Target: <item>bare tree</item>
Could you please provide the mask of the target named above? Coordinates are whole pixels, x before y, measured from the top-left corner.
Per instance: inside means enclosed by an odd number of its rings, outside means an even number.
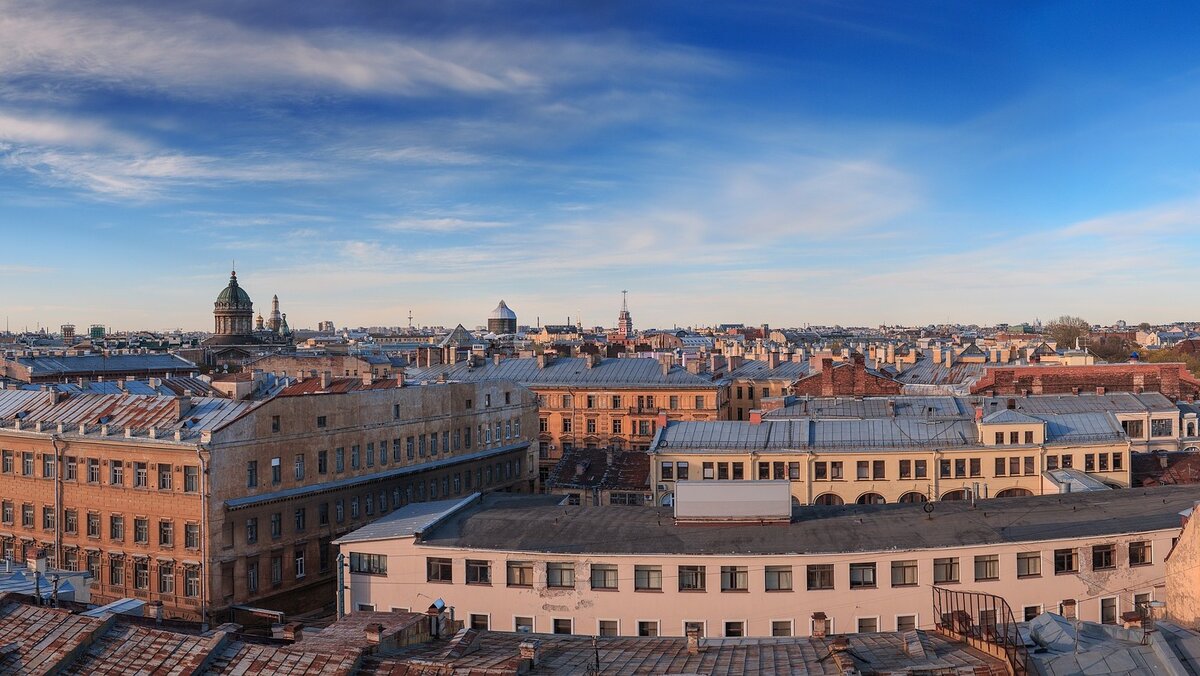
[[[1073,348],[1077,339],[1082,338],[1088,335],[1091,327],[1089,323],[1082,318],[1064,315],[1050,322],[1046,327],[1046,332],[1059,348]]]

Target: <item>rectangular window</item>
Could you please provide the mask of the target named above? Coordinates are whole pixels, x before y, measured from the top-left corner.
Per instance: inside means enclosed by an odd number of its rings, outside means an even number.
[[[199,491],[199,468],[196,466],[184,466],[184,491],[190,493],[194,493]]]
[[[1118,599],[1114,597],[1100,599],[1100,620],[1102,624],[1107,624],[1114,625],[1118,623]]]
[[[861,460],[856,462],[856,480],[870,480],[870,461]]]
[[[771,623],[771,637],[788,637],[792,636],[792,622],[789,620],[773,620]]]
[[[185,525],[185,548],[192,549],[200,549],[200,529],[199,524],[189,523]]]
[[[518,633],[532,633],[534,630],[534,619],[531,617],[524,617],[518,616],[514,618],[514,631]]]
[[[636,565],[634,571],[634,588],[638,591],[661,591],[662,587],[662,571],[661,566],[640,565]]]
[[[959,559],[956,557],[934,558],[934,583],[957,583],[959,580]]]
[[[77,511],[74,509],[67,509],[64,513],[64,529],[67,534],[76,534],[78,529],[77,516]],[[5,517],[5,523],[12,523],[12,503],[6,502],[4,511]]]
[[[638,621],[638,637],[658,637],[658,621]]]
[[[257,592],[259,588],[259,573],[257,560],[246,564],[246,583],[247,591],[251,593]]]
[[[53,478],[55,475],[55,460],[53,455],[49,454],[44,454],[42,458],[43,462],[43,469],[42,476],[45,478]]]
[[[766,591],[791,591],[793,587],[792,584],[792,567],[788,565],[769,565],[765,567],[765,587]]]
[[[951,478],[951,460],[947,459],[941,459],[939,462],[939,478]]]
[[[247,518],[245,529],[246,535],[246,540],[248,544],[252,544],[258,541],[258,520],[255,516],[254,518]]]
[[[710,480],[715,478],[714,467],[714,462],[702,462],[702,478],[706,480]]]
[[[1015,445],[1019,444],[1020,435],[1018,431],[1011,431],[1009,434],[1009,444]]]
[[[351,446],[350,466],[352,470],[355,469],[359,469],[361,465],[361,446],[356,444]]]
[[[1019,476],[1021,473],[1021,458],[1018,456],[1009,457],[1009,476]]]
[[[282,517],[281,513],[272,513],[270,521],[270,529],[271,537],[276,539],[282,536]]]
[[[1102,570],[1116,568],[1116,546],[1113,544],[1105,544],[1103,545],[1094,545],[1092,548],[1092,566],[1093,570]]]
[[[885,479],[885,461],[881,460],[876,460],[872,462],[872,478],[875,480],[881,480]]]
[[[247,462],[247,487],[252,488],[258,486],[257,465],[257,461],[253,460]]]
[[[898,615],[896,618],[896,632],[903,632],[912,631],[917,629],[917,615]]]
[[[134,564],[135,579],[134,584],[135,588],[142,590],[148,590],[150,585],[149,565],[147,559],[137,559]]]
[[[1002,457],[996,457],[995,460],[995,476],[1000,477],[1006,476],[1006,458]]]
[[[569,588],[573,589],[575,586],[575,569],[573,563],[552,562],[547,564],[547,586],[555,588]]]
[[[1065,454],[1061,456],[1061,468],[1068,469],[1073,467],[1073,455]]]
[[[1151,437],[1168,437],[1173,436],[1173,419],[1151,419]]]
[[[609,564],[591,564],[591,589],[616,590],[618,587],[618,566]]]
[[[969,471],[971,477],[982,477],[981,464],[981,459],[977,458],[969,458]]]
[[[1017,555],[1017,574],[1019,578],[1032,577],[1036,577],[1041,575],[1041,563],[1040,552],[1019,552]]]
[[[159,593],[164,594],[174,594],[175,583],[174,574],[174,568],[173,564],[163,562],[159,562],[158,566],[159,580]]]
[[[35,511],[33,505],[27,503],[22,505],[22,526],[26,528],[34,528],[35,522]],[[99,514],[96,515],[89,515],[89,537],[100,537]],[[91,516],[95,516],[95,521],[96,525],[94,535],[91,526]]]
[[[1047,470],[1054,470],[1058,469],[1058,456],[1052,455],[1047,455],[1046,458],[1046,466]]]
[[[927,460],[914,460],[914,478],[919,479],[927,478]]]
[[[488,585],[491,583],[490,562],[485,560],[466,560],[466,580],[467,584],[473,584]]]
[[[168,520],[161,520],[159,526],[159,546],[164,547],[169,547],[173,546],[174,540],[174,529],[173,522]]]
[[[706,587],[706,571],[705,566],[686,565],[688,566],[678,566],[678,587],[680,591],[705,591]]]
[[[90,538],[97,538],[101,537],[100,515],[96,513],[89,513],[87,516],[87,536]],[[22,511],[23,517],[23,526],[28,527],[33,527],[33,516],[32,505],[23,505]]]
[[[1109,454],[1105,453],[1101,453],[1098,455],[1098,459],[1099,465],[1098,470],[1101,472],[1105,472],[1109,471]]]
[[[855,563],[849,565],[850,571],[850,589],[876,588],[876,563]]]
[[[689,463],[681,461],[676,463],[676,470],[677,480],[684,481],[688,480],[689,476]]]
[[[100,483],[100,468],[98,459],[90,458],[87,461],[87,479],[88,483]]]
[[[916,560],[900,560],[891,562],[891,568],[892,578],[891,587],[916,586],[918,583],[918,569]]]
[[[745,634],[744,622],[740,621],[726,621],[724,624],[724,637],[743,637]]]
[[[1129,542],[1129,566],[1137,566],[1148,565],[1152,563],[1151,550],[1150,542],[1145,541]]]
[[[1112,454],[1112,467],[1113,471],[1123,471],[1123,457],[1122,453],[1118,452]]]
[[[1004,432],[995,432],[994,436],[995,440],[995,444],[1000,445],[1004,444]]]
[[[30,477],[34,476],[34,454],[31,452],[22,452],[22,475],[25,476]],[[90,459],[88,463],[92,462]]]
[[[124,559],[117,557],[110,554],[109,561],[109,583],[113,586],[124,586]]]
[[[296,531],[301,532],[306,529],[306,508],[299,508],[294,511],[294,523]]]
[[[1085,463],[1084,471],[1088,472],[1095,472],[1095,454],[1088,453],[1084,455]]]
[[[452,560],[448,558],[427,557],[427,581],[434,582],[452,582]]]
[[[1025,456],[1023,459],[1023,470],[1025,475],[1033,475],[1035,472],[1035,460],[1034,456]]]
[[[168,490],[172,489],[172,483],[173,477],[171,464],[159,463],[157,467],[158,479],[158,486],[159,490]]]
[[[598,620],[598,628],[599,636],[604,637],[615,637],[619,635],[619,625],[617,620]]]
[[[748,568],[743,566],[721,566],[721,592],[737,592],[748,591],[749,582],[748,577],[749,577]]]
[[[983,581],[999,579],[999,559],[998,555],[977,555],[974,560],[975,570],[975,581]]]
[[[660,462],[660,472],[661,480],[670,481],[674,479],[674,463],[669,461]]]
[[[834,461],[830,463],[830,480],[843,480],[843,461]]]
[[[186,597],[193,598],[199,597],[200,593],[200,572],[198,568],[191,566],[184,568],[184,575],[185,589],[184,593]]]
[[[966,476],[966,469],[967,465],[966,463],[966,459],[954,459],[954,469],[955,477],[962,477]]]
[[[1054,571],[1055,575],[1060,575],[1064,573],[1079,573],[1079,557],[1073,549],[1056,549],[1054,552]]]
[[[823,481],[828,479],[828,467],[826,462],[822,461],[820,462],[815,462],[813,466],[813,479],[817,481]]]
[[[385,575],[387,572],[387,555],[351,552],[349,564],[351,573],[379,575]]]
[[[271,581],[273,586],[278,586],[282,584],[282,556],[272,556],[270,561],[271,571]]]
[[[296,481],[302,481],[305,477],[305,458],[304,454],[296,454],[294,460],[294,477]]]
[[[66,459],[66,466],[65,479],[71,481],[77,480],[77,462],[76,458],[72,456],[68,456]]]
[[[568,635],[572,633],[572,620],[563,618],[554,618],[552,622],[552,630],[554,634],[559,634]]]
[[[3,450],[0,454],[2,457],[2,465],[0,465],[0,473],[8,474],[13,472],[14,458],[13,450]]]
[[[135,526],[134,539],[135,543],[142,544],[149,544],[149,519],[145,518],[135,518],[134,525]]]
[[[834,568],[832,564],[815,564],[806,566],[807,590],[830,590],[834,589]]]
[[[124,540],[124,517],[121,515],[110,515],[110,539],[117,541]]]
[[[911,464],[912,460],[899,460],[899,479],[910,479],[912,474]]]
[[[1024,443],[1027,445],[1032,445],[1034,442],[1034,435],[1033,431],[1024,431]]]
[[[865,618],[857,618],[856,625],[858,633],[874,633],[878,631],[878,618],[874,617],[869,617]]]
[[[507,585],[511,587],[531,587],[533,584],[533,563],[526,561],[510,561],[506,563],[507,575]]]

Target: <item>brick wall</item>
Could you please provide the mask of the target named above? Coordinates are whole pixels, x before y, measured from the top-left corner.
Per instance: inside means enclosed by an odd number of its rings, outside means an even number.
[[[1156,391],[1172,399],[1193,399],[1200,395],[1200,381],[1190,374],[1183,363],[1130,363],[1112,365],[1000,367],[989,368],[972,389],[972,393],[999,396],[1030,394],[1068,394],[1096,392],[1100,387],[1106,392],[1131,392]]]
[[[801,379],[792,387],[796,396],[871,396],[896,395],[901,393],[902,384],[892,379],[871,373],[866,370],[864,357],[856,354],[851,362],[834,366],[832,359],[824,358],[819,372]]]

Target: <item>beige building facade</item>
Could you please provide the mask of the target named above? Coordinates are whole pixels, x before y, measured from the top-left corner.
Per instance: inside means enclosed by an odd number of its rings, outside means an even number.
[[[617,507],[574,507],[493,497],[469,500],[417,514],[401,512],[382,526],[338,540],[349,588],[345,601],[346,611],[425,608],[432,597],[441,599],[472,627],[506,631],[634,636],[683,636],[690,627],[709,637],[812,635],[814,614],[823,613],[833,634],[934,628],[931,585],[997,595],[1006,600],[1018,620],[1071,607],[1084,620],[1113,623],[1138,603],[1163,598],[1164,560],[1180,531],[1177,512],[1192,501],[1187,491],[1171,487],[1148,499],[1123,491],[1116,502],[1095,499],[1095,494],[1004,501],[1002,507],[979,512],[960,502],[926,513],[921,506],[849,507],[819,512],[821,518],[796,517],[791,524],[743,524],[675,525],[668,511]],[[972,618],[984,626],[997,617]]]

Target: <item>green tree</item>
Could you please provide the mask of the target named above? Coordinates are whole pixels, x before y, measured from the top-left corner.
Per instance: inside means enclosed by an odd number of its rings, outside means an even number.
[[[1091,327],[1089,323],[1082,318],[1064,315],[1050,322],[1046,327],[1046,333],[1056,343],[1059,348],[1071,348],[1075,346],[1075,341],[1088,335]]]
[[[1139,352],[1139,357],[1141,360],[1153,363],[1170,363],[1177,362],[1184,363],[1189,371],[1193,374],[1200,376],[1200,358],[1195,355],[1182,353],[1173,349],[1166,349],[1162,350],[1148,350]]]

